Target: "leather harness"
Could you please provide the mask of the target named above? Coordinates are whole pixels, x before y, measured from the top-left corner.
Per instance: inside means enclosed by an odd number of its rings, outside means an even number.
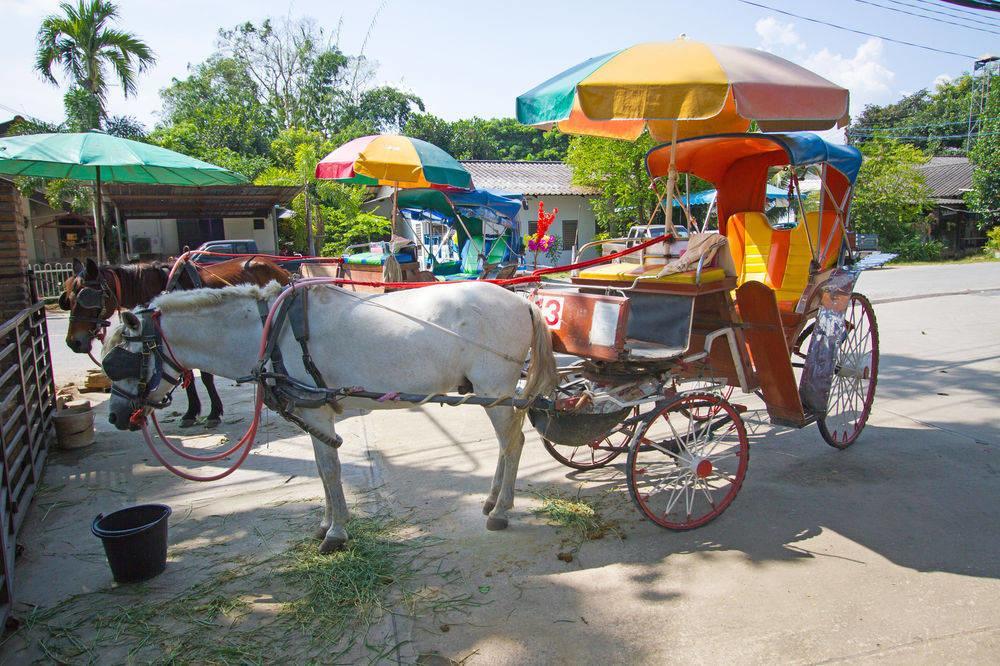
[[[312,428],[294,413],[294,409],[312,409],[328,406],[338,409],[338,397],[349,394],[349,390],[331,391],[327,386],[309,351],[308,302],[308,289],[297,290],[280,304],[272,320],[262,360],[251,376],[237,381],[258,381],[262,388],[265,405],[325,444],[338,448],[342,442],[342,438]],[[293,379],[288,374],[279,345],[280,335],[286,323],[291,325],[292,332],[302,351],[302,363],[314,382],[314,387]],[[258,299],[257,304],[262,323],[266,323],[270,311],[267,301]],[[265,367],[270,360],[271,372]]]

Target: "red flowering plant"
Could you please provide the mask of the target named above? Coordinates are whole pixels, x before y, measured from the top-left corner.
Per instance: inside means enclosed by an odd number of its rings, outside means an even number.
[[[538,209],[538,217],[536,233],[525,237],[527,249],[535,253],[537,265],[537,255],[540,253],[546,253],[552,248],[556,241],[556,239],[546,233],[553,222],[558,211],[558,208],[554,208],[551,213],[545,212],[544,205],[544,201],[540,201]]]

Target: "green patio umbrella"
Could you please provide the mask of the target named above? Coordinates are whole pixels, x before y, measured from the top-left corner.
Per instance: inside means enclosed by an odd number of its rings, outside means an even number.
[[[101,238],[103,220],[101,182],[198,186],[204,186],[246,183],[247,179],[236,173],[158,146],[116,137],[97,131],[83,133],[58,133],[17,136],[0,139],[0,174],[20,176],[89,181],[94,182],[96,195],[96,221],[98,260],[103,260],[103,244]]]

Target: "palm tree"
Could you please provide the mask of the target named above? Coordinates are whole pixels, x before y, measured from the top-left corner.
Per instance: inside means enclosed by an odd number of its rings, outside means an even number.
[[[65,2],[60,5],[61,13],[44,17],[38,33],[35,69],[54,84],[58,83],[52,71],[54,65],[61,65],[74,86],[90,96],[96,111],[96,126],[107,116],[105,106],[109,82],[107,72],[108,66],[113,72],[113,78],[119,82],[126,97],[136,94],[136,75],[155,63],[155,56],[149,46],[135,35],[109,26],[118,16],[118,6],[107,0],[78,0],[76,5]]]

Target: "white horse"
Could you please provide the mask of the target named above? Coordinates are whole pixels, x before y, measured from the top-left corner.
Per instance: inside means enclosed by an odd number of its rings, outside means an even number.
[[[363,387],[369,390],[424,394],[447,392],[470,386],[480,396],[510,396],[515,394],[525,359],[531,356],[522,396],[544,395],[556,385],[557,377],[550,334],[537,307],[511,292],[490,283],[466,282],[364,297],[330,285],[309,287],[309,351],[327,387]],[[149,305],[158,311],[162,334],[180,365],[233,379],[249,376],[256,366],[263,328],[257,301],[273,302],[282,288],[273,282],[265,287],[251,285],[177,292],[158,297]],[[499,441],[499,457],[489,495],[484,506],[488,530],[506,529],[524,436],[522,430],[524,410],[500,406],[486,409]],[[319,531],[324,554],[342,546],[348,537],[345,527],[348,511],[341,484],[338,450],[313,437],[314,454],[326,494],[325,515]],[[138,376],[114,382],[118,390],[111,398],[109,420],[119,429],[129,428],[129,417],[141,404],[119,393],[138,394]],[[279,346],[290,377],[314,386],[302,362],[302,351],[288,324],[280,333]],[[142,350],[141,341],[125,341],[122,334],[139,335],[141,320],[131,312],[123,312],[123,323],[106,340],[104,354],[116,346],[132,353]],[[327,406],[293,411],[311,428],[335,438],[335,408]],[[407,404],[350,398],[343,401],[344,406],[371,409],[411,406]],[[147,402],[158,402],[170,387],[162,382],[146,396]],[[149,363],[146,380],[154,373]]]

